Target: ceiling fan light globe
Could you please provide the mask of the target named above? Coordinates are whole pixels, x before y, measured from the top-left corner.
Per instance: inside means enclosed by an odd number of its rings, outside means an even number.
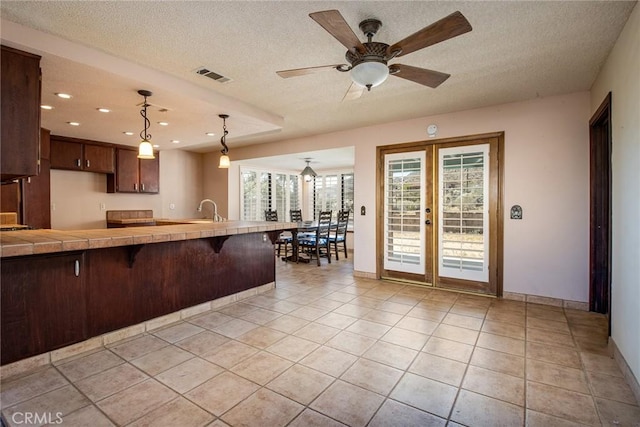
[[[148,141],[144,140],[140,143],[139,148],[139,152],[137,157],[140,159],[155,159],[153,148],[152,144]]]
[[[353,67],[350,72],[353,82],[363,87],[369,88],[378,86],[386,80],[389,74],[389,69],[385,63],[372,61],[374,62],[363,62]]]

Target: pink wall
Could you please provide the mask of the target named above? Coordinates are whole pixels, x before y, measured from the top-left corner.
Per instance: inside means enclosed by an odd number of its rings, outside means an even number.
[[[367,273],[376,273],[375,234],[375,202],[376,146],[427,139],[426,127],[433,123],[438,125],[438,138],[443,138],[500,131],[505,131],[504,291],[583,301],[588,301],[588,223],[589,219],[588,164],[588,123],[590,115],[590,100],[588,92],[577,93],[421,118],[275,143],[239,148],[234,151],[234,158],[239,160],[338,147],[346,145],[355,146],[355,194],[354,270]],[[238,170],[231,168],[229,172],[229,216],[239,211]],[[508,219],[508,208],[516,203],[523,207],[523,220],[517,221]],[[359,206],[367,206],[367,216],[359,215]]]
[[[640,349],[640,318],[638,314],[640,301],[640,222],[640,147],[640,52],[638,48],[640,37],[640,7],[636,4],[635,8],[628,20],[606,62],[602,68],[591,90],[591,102],[590,111],[594,113],[608,93],[612,93],[612,283],[612,302],[611,315],[612,337],[635,376],[636,386],[636,396],[640,399]]]

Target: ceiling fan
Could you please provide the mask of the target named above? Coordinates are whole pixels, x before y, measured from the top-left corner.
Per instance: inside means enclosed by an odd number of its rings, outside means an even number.
[[[366,19],[358,25],[367,38],[367,42],[362,43],[337,9],[310,13],[309,16],[333,36],[348,49],[345,56],[349,64],[338,64],[277,71],[278,75],[284,78],[294,77],[331,69],[335,69],[341,72],[350,72],[353,83],[342,100],[356,99],[361,96],[365,89],[370,90],[384,82],[389,74],[427,86],[435,88],[445,81],[451,75],[436,71],[400,64],[386,65],[390,60],[463,34],[473,29],[465,17],[457,11],[392,45],[372,41],[373,37],[382,25],[381,21],[374,19]]]

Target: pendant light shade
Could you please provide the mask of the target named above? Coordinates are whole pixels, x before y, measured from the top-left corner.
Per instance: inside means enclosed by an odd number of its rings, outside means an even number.
[[[150,142],[151,136],[148,131],[150,125],[150,121],[147,117],[147,108],[149,105],[147,102],[147,97],[151,96],[152,92],[145,90],[138,90],[138,93],[144,97],[144,102],[142,106],[143,107],[140,113],[143,118],[144,128],[140,133],[141,141],[139,145],[139,152],[137,157],[140,159],[155,159],[153,148],[152,144]]]
[[[228,155],[223,155],[220,157],[219,164],[219,168],[229,168],[230,166],[230,159]]]
[[[310,158],[306,158],[305,160],[307,164],[306,166],[301,173],[301,174],[306,182],[310,182],[313,178],[317,176],[316,172],[309,166],[309,164],[311,160]]]
[[[155,158],[153,150],[153,147],[149,141],[142,141],[139,145],[139,149],[138,156],[136,156],[140,159],[153,159]]]
[[[223,134],[220,140],[220,142],[223,147],[221,151],[222,155],[220,158],[218,167],[226,169],[230,167],[230,159],[227,154],[229,150],[226,144],[226,137],[228,133],[226,126],[226,120],[230,116],[226,114],[220,114],[219,117],[223,119]]]

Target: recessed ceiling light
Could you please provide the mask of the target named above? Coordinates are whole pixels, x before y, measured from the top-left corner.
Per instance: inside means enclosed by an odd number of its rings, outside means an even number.
[[[206,135],[209,136],[215,136],[215,133],[213,132],[207,132]]]
[[[171,140],[172,143],[177,144],[181,142],[178,140]]]
[[[156,144],[155,145],[154,143],[153,148],[160,148],[160,145]]]
[[[164,122],[160,121],[162,122],[158,122],[159,125],[164,126],[168,126],[169,124],[168,122]]]
[[[97,111],[104,113],[108,113],[112,110],[105,108],[97,108]]]
[[[64,99],[68,99],[72,98],[72,96],[68,94],[64,93],[55,93],[55,95],[59,97]]]
[[[122,133],[129,136],[130,136],[134,135],[134,133],[129,131],[125,131],[125,132]]]
[[[41,105],[41,109],[47,110],[51,110],[55,107],[48,105]]]
[[[80,126],[80,123],[76,122],[67,122],[69,125],[74,126]]]

